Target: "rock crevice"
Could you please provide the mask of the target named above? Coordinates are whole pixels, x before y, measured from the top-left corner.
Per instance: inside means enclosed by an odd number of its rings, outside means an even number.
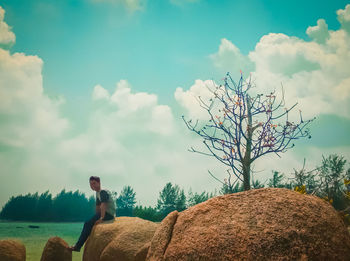
[[[161,225],[156,231],[152,239],[149,251],[146,260],[158,261],[162,260],[162,258],[165,254],[169,244],[170,244],[172,238],[172,234],[179,214],[177,211],[173,211],[162,221]]]
[[[176,212],[176,216],[174,213],[174,218],[173,216],[172,222],[169,226],[169,238],[164,248],[163,255],[164,256],[168,246],[169,245],[172,238],[172,235],[173,229],[176,223],[178,216],[177,210]]]

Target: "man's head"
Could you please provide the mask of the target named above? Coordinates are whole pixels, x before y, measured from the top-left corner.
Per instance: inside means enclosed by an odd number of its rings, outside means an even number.
[[[95,191],[100,191],[100,178],[96,176],[91,176],[89,180],[91,189]]]

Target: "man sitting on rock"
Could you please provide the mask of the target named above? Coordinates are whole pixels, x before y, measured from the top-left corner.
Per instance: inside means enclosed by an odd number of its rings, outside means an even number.
[[[100,178],[96,176],[91,176],[89,180],[91,189],[96,191],[96,214],[89,220],[84,223],[84,226],[80,236],[77,242],[74,246],[69,247],[70,250],[79,252],[81,248],[84,244],[91,232],[93,226],[99,224],[103,221],[114,220],[115,216],[116,209],[115,204],[110,192],[106,190],[101,190]]]

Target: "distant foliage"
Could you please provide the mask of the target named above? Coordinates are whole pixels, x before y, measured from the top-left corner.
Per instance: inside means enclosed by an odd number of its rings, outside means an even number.
[[[305,187],[305,193],[311,194],[315,194],[320,184],[317,175],[317,168],[308,172],[305,168],[305,158],[304,161],[303,166],[301,170],[298,170],[294,169],[294,172],[292,176],[292,188],[293,186],[295,191],[296,190],[297,186],[299,190],[304,187]]]
[[[230,194],[244,191],[244,184],[239,182],[238,181],[237,179],[235,183],[230,183],[225,179],[220,190],[220,194],[224,195],[226,194]],[[254,180],[251,185],[251,189],[257,189],[264,188],[265,186],[262,182],[258,180]]]
[[[133,216],[148,220],[155,222],[159,222],[162,221],[163,217],[161,213],[155,208],[150,207],[136,206],[133,210]]]
[[[55,221],[81,221],[85,220],[95,212],[93,212],[94,208],[91,208],[91,201],[89,205],[89,201],[86,197],[84,193],[80,193],[78,190],[74,192],[62,190],[53,200],[53,209],[54,217]]]
[[[117,205],[117,216],[132,216],[133,214],[133,210],[135,206],[136,202],[136,191],[135,193],[131,186],[124,186],[124,187],[121,192],[119,197],[118,197],[116,201]]]
[[[186,197],[183,189],[181,190],[178,185],[174,185],[173,186],[171,182],[167,183],[163,189],[159,194],[158,202],[157,205],[157,209],[163,217],[167,216],[169,213],[175,210],[180,211],[182,211],[186,209]]]
[[[284,176],[283,174],[278,172],[279,171],[273,171],[273,176],[270,180],[269,178],[268,185],[269,187],[278,188],[282,188],[287,186],[281,182],[284,180]]]
[[[215,196],[215,193],[211,193],[205,192],[205,191],[201,193],[196,193],[198,192],[193,193],[191,189],[188,194],[187,206],[190,207],[196,205],[205,201]]]
[[[312,170],[308,171],[305,168],[305,160],[301,170],[294,169],[290,182],[284,182],[284,176],[276,171],[273,171],[273,176],[268,183],[269,187],[283,187],[288,188],[303,194],[310,194],[315,195],[325,200],[334,206],[335,209],[345,211],[350,219],[350,169],[346,169],[346,161],[343,156],[333,154],[326,157],[322,156],[322,160],[321,165]]]
[[[258,180],[254,180],[256,181],[252,181],[252,187],[253,189],[257,189],[264,188],[265,185]]]
[[[36,218],[36,214],[40,211],[37,208],[38,197],[38,193],[34,193],[36,194],[19,195],[21,196],[11,197],[9,200],[5,205],[2,210],[0,215],[2,219],[21,220],[33,220]]]
[[[224,194],[222,195],[228,194],[240,192],[244,191],[244,187],[242,182],[242,184],[237,181],[233,184],[227,183],[225,178],[225,182],[222,185],[221,189],[220,190],[220,194]]]
[[[17,221],[54,221],[58,222],[67,221],[84,221],[94,213],[94,209],[95,201],[93,197],[87,199],[84,193],[80,193],[78,190],[74,192],[62,190],[55,198],[47,191],[39,195],[39,193],[22,195],[11,197],[2,209],[0,213],[0,218],[3,219]]]
[[[52,219],[53,215],[53,205],[52,195],[48,192],[50,191],[45,191],[47,192],[43,193],[39,196],[36,208],[36,212],[37,212],[35,216],[40,220],[37,221],[44,221]]]
[[[86,198],[85,194],[78,191],[72,192],[63,190],[54,197],[47,191],[41,194],[38,193],[15,196],[11,197],[7,203],[3,207],[0,213],[0,219],[16,221],[38,221],[45,222],[49,221],[56,222],[65,222],[84,221],[91,217],[95,212],[95,197]],[[205,192],[200,193],[189,191],[187,198],[185,192],[177,185],[171,183],[167,183],[159,194],[159,198],[155,207],[136,206],[136,193],[131,186],[124,186],[118,198],[116,192],[112,192],[113,198],[116,198],[117,208],[116,212],[117,216],[131,216],[138,217],[155,222],[159,222],[171,212],[175,210],[182,211],[187,208],[207,200],[217,194]]]
[[[333,154],[326,157],[328,158],[323,157],[322,164],[319,168],[320,188],[319,194],[324,197],[331,202],[336,209],[343,209],[350,205],[346,195],[347,188],[344,179],[350,179],[349,174],[350,171],[345,172],[346,161],[343,156]]]
[[[323,158],[320,166],[310,171],[305,170],[305,160],[301,170],[294,170],[291,177],[286,178],[285,175],[277,171],[272,171],[272,177],[267,180],[267,186],[275,188],[287,188],[303,194],[310,194],[318,196],[333,205],[343,215],[345,220],[350,224],[350,168],[346,168],[347,161],[341,156],[334,154]],[[47,191],[41,194],[37,193],[24,195],[12,196],[3,207],[0,213],[0,219],[16,221],[65,222],[84,221],[91,217],[95,212],[95,196],[87,198],[84,193],[77,191],[67,191],[63,190],[54,197]],[[216,190],[213,194],[205,191],[200,193],[194,192],[190,189],[186,198],[184,190],[177,185],[169,182],[160,190],[156,207],[136,205],[136,193],[131,186],[124,186],[118,198],[116,192],[112,192],[117,204],[117,216],[131,216],[138,217],[155,222],[159,222],[171,212],[176,210],[180,212],[189,207],[196,205],[216,196]],[[245,190],[244,183],[237,180],[234,184],[224,180],[218,194],[228,194],[240,192]],[[253,189],[263,188],[265,184],[258,180],[252,180],[251,184]]]

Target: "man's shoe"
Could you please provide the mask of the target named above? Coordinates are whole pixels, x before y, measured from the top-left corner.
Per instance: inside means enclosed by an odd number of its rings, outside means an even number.
[[[80,248],[79,248],[75,245],[73,246],[71,246],[67,248],[71,251],[80,252]]]

